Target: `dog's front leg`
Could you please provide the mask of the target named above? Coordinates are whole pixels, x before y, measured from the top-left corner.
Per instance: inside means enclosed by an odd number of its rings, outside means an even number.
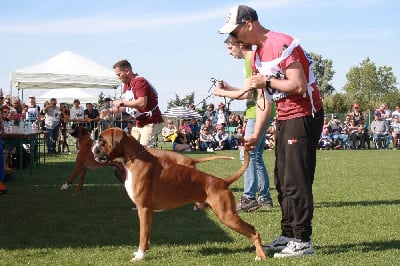
[[[134,256],[131,261],[137,261],[141,260],[145,258],[145,250],[146,252],[149,248],[149,244],[151,227],[152,222],[153,212],[151,209],[142,207],[141,206],[137,206],[140,228],[140,233],[139,248],[137,252],[134,252]]]

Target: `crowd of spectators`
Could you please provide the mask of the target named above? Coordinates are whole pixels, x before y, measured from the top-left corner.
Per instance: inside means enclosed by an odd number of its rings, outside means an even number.
[[[353,111],[346,115],[344,121],[341,121],[337,115],[332,115],[331,121],[326,115],[324,121],[323,130],[318,145],[319,149],[370,149],[374,148],[379,149],[389,149],[390,145],[395,150],[400,148],[400,103],[396,104],[395,111],[392,112],[388,103],[382,103],[373,113],[374,117],[369,126],[366,123],[364,115],[359,109],[359,104],[355,103],[353,106]]]

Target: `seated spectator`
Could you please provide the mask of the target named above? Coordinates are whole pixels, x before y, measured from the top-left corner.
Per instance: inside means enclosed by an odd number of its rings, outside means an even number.
[[[239,138],[236,137],[239,135],[243,137],[244,137],[244,129],[242,125],[240,125],[235,128],[234,133],[231,137],[231,145],[232,149],[237,149],[241,146],[243,146],[243,144]]]
[[[359,139],[360,141],[359,132],[359,126],[356,125],[356,120],[353,118],[351,118],[351,123],[348,129],[348,133],[349,139],[348,144],[349,142],[349,149],[359,149]]]
[[[177,130],[172,120],[168,120],[166,126],[164,126],[161,132],[163,139],[163,140],[168,142],[169,141],[174,142],[174,141],[177,136]]]
[[[393,121],[391,124],[390,128],[392,136],[393,146],[394,151],[400,147],[400,123],[398,114],[393,116]]]
[[[389,129],[387,124],[386,121],[382,120],[380,112],[376,112],[375,115],[375,119],[371,124],[370,128],[373,135],[373,138],[376,144],[376,148],[379,149],[388,149],[390,143],[391,137],[389,133]],[[382,140],[384,140],[384,143],[382,143]]]
[[[229,125],[230,127],[234,127],[243,126],[243,122],[240,116],[241,115],[236,114],[232,114],[229,119]]]
[[[180,124],[178,128],[178,129],[180,133],[182,129],[185,128],[187,136],[186,136],[189,142],[187,143],[191,144],[192,143],[191,134],[192,134],[191,129],[187,120],[183,119],[181,119]]]
[[[217,128],[217,132],[214,137],[214,139],[216,143],[216,150],[230,150],[231,148],[230,142],[230,138],[227,132],[225,132],[225,130],[224,126],[220,125],[218,125]]]
[[[370,148],[370,137],[367,125],[364,125],[364,120],[362,120],[359,125],[359,129],[360,145],[361,149],[366,149],[368,147],[369,150]],[[366,146],[367,143],[367,147]]]
[[[332,138],[331,133],[329,133],[329,128],[326,126],[324,126],[317,146],[320,150],[329,150],[334,148],[335,146],[335,145]]]
[[[186,131],[186,127],[183,127],[178,133],[178,134],[173,143],[173,150],[178,152],[181,151],[191,152],[190,142],[188,138],[188,135]]]
[[[338,116],[334,115],[332,120],[330,121],[328,125],[328,129],[329,129],[336,149],[340,149],[341,148],[345,149],[347,147],[348,135],[347,129],[348,129],[347,125],[339,120]],[[347,119],[351,120],[349,115]]]
[[[212,126],[212,122],[211,119],[206,119],[204,124],[200,127],[203,128],[205,127],[209,129],[209,132],[213,137],[216,133],[216,129]]]
[[[191,144],[192,148],[198,146],[199,137],[200,133],[200,127],[197,120],[195,118],[191,118],[189,124],[189,125],[191,132],[190,141],[191,139]]]
[[[199,148],[201,151],[214,152],[215,146],[216,148],[215,142],[213,137],[210,133],[209,129],[207,127],[203,127],[200,134],[199,139]]]

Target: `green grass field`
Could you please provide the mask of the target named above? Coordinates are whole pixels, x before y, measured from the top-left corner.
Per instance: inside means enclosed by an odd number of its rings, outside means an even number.
[[[152,228],[151,247],[145,260],[135,264],[140,265],[399,265],[400,251],[400,163],[400,152],[390,150],[366,150],[346,151],[318,151],[318,161],[314,186],[315,209],[313,242],[316,250],[315,256],[277,260],[271,256],[264,262],[254,262],[255,253],[249,240],[222,225],[211,211],[194,212],[191,205],[155,214]],[[27,170],[13,182],[7,182],[8,194],[0,195],[0,265],[132,265],[129,261],[138,244],[138,221],[136,213],[122,186],[113,175],[112,169],[88,170],[83,191],[77,195],[74,184],[68,191],[59,191],[74,167],[76,154],[46,157],[46,164],[37,166],[31,178]],[[276,205],[272,211],[259,210],[252,213],[240,213],[241,217],[255,226],[261,234],[264,244],[279,235],[280,211]],[[228,176],[240,167],[238,151],[217,152],[238,158],[231,161],[215,161],[201,164],[197,168],[220,177]],[[271,187],[274,159],[273,151],[266,151],[264,155],[270,175]],[[243,190],[243,178],[230,186],[238,200]],[[201,157],[210,154],[193,152],[188,156]],[[272,196],[276,204],[276,190],[272,188]]]

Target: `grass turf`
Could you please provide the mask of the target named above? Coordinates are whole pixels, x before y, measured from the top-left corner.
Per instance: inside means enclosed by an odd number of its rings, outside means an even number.
[[[211,211],[193,212],[192,205],[154,214],[150,248],[145,261],[136,263],[142,265],[257,265],[261,264],[278,265],[398,265],[400,241],[400,232],[398,225],[400,217],[400,198],[399,151],[358,150],[354,151],[319,151],[314,188],[315,209],[313,241],[317,255],[277,260],[270,254],[266,262],[254,262],[255,253],[249,240],[222,225]],[[60,187],[65,181],[75,165],[76,154],[46,157],[46,164],[37,166],[31,178],[28,169],[13,182],[7,182],[8,193],[0,196],[0,265],[128,265],[133,252],[137,250],[139,233],[137,215],[121,184],[116,179],[111,168],[88,171],[83,191],[77,195],[74,185],[66,191],[60,191]],[[277,205],[271,211],[261,210],[251,213],[240,213],[241,217],[255,226],[261,234],[264,244],[279,235],[280,211]],[[199,164],[197,168],[220,177],[228,176],[240,167],[238,151],[221,151],[216,153],[237,157],[231,161],[216,161]],[[264,156],[269,172],[272,187],[274,157],[273,151],[265,151]],[[238,200],[243,190],[242,177],[230,187]],[[209,156],[208,153],[191,152],[187,155],[195,157]],[[276,204],[276,190],[271,188],[272,197]]]

